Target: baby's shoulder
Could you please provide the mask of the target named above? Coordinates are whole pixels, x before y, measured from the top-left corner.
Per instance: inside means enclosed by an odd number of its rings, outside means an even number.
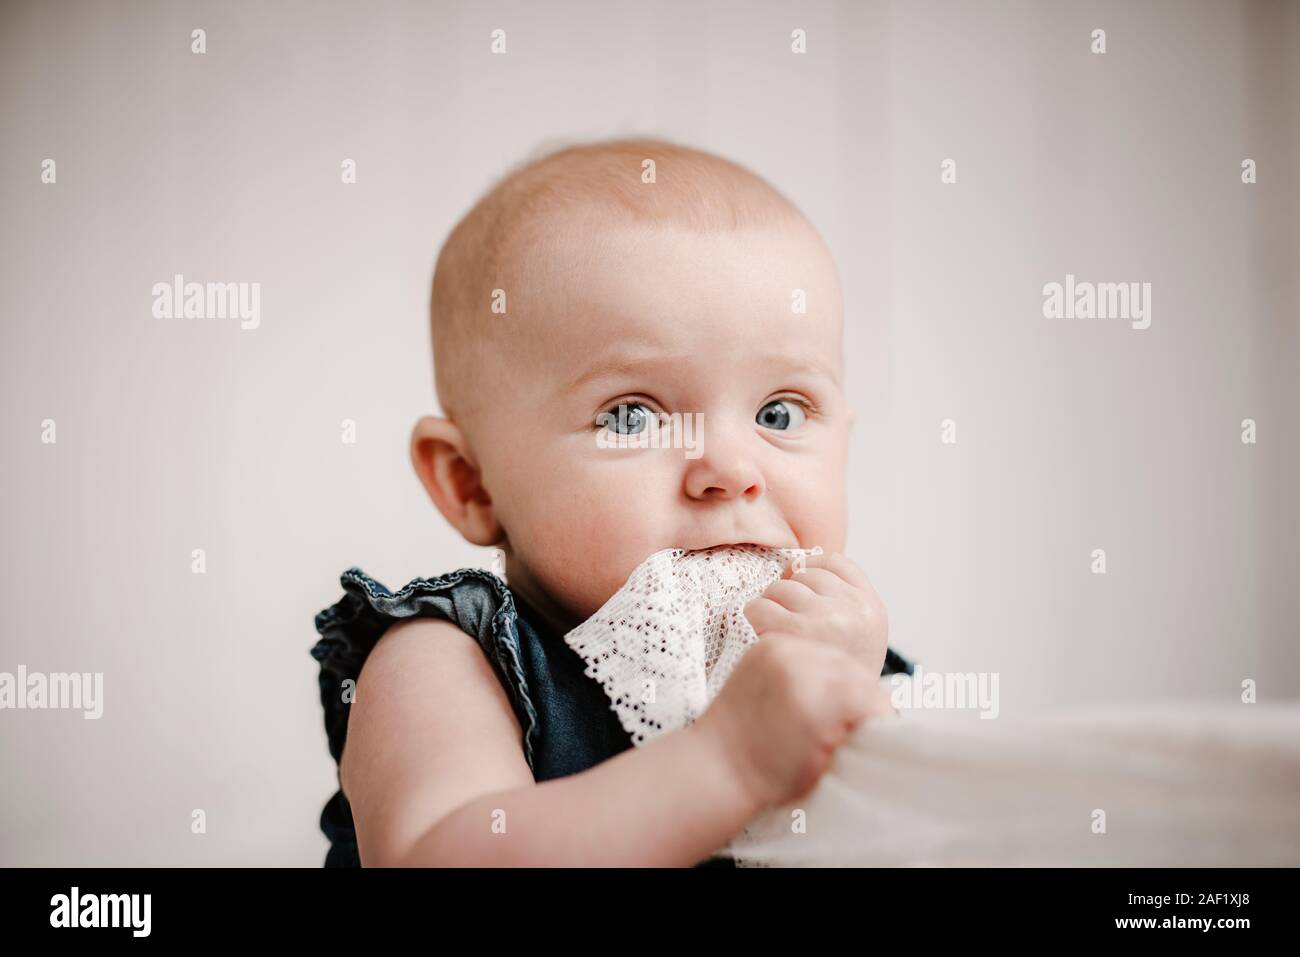
[[[426,736],[425,744],[446,744],[429,736],[454,734],[454,729],[467,722],[473,726],[501,728],[518,745],[521,732],[505,689],[490,662],[474,640],[456,625],[444,619],[414,618],[399,621],[386,631],[369,654],[357,678],[350,733],[365,727],[371,737],[396,740],[416,733]]]
[[[340,575],[343,597],[314,616],[319,638],[310,652],[320,665],[319,685],[332,751],[338,759],[346,734],[350,694],[355,696],[362,672],[382,640],[391,635],[385,656],[424,662],[436,657],[443,671],[461,669],[444,659],[450,654],[465,666],[477,668],[480,676],[494,675],[516,708],[519,720],[531,737],[537,721],[526,665],[533,647],[524,648],[522,638],[533,634],[520,623],[512,594],[501,579],[485,569],[463,568],[429,578],[415,578],[394,591],[354,565]],[[479,652],[460,641],[459,631],[479,645]],[[384,666],[381,662],[368,669],[377,676]]]

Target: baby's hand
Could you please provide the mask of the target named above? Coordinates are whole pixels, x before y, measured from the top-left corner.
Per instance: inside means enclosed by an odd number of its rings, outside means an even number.
[[[887,702],[880,700],[878,678],[846,652],[825,644],[772,632],[747,649],[710,706],[691,727],[692,733],[721,744],[720,750],[743,789],[763,807],[782,804],[809,793],[829,767],[836,750],[865,719],[893,714]]]
[[[865,574],[844,555],[835,554],[808,556],[801,567],[793,565],[759,597],[744,606],[744,614],[760,638],[767,634],[786,634],[829,643],[844,650],[867,667],[872,675],[879,675],[883,666],[888,641],[888,620],[884,605]]]
[[[810,556],[801,569],[772,584],[761,597],[746,605],[744,611],[761,640],[745,652],[721,691],[696,724],[701,734],[721,740],[739,779],[766,805],[780,804],[808,793],[828,768],[835,751],[864,719],[898,717],[879,681],[887,636],[887,622],[882,603],[863,573],[841,555]]]

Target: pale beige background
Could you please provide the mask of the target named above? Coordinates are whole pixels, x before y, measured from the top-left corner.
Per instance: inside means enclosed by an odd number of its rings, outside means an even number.
[[[572,139],[646,132],[717,151],[750,165],[790,195],[824,231],[846,279],[850,389],[861,419],[854,443],[852,556],[869,571],[891,610],[895,645],[934,669],[1000,671],[1002,711],[1156,696],[1232,698],[1249,676],[1265,698],[1299,695],[1297,454],[1300,5],[1293,3],[588,3],[355,4],[7,3],[0,14],[0,280],[4,562],[1,670],[104,671],[105,716],[95,723],[70,712],[0,711],[0,864],[320,864],[325,848],[316,817],[335,785],[316,692],[313,614],[339,597],[338,573],[355,563],[391,586],[489,558],[452,535],[420,490],[405,457],[410,423],[433,406],[425,311],[433,259],[449,228],[497,174],[541,146]],[[1040,288],[1065,276],[1153,283],[1153,326],[1045,320]],[[150,287],[179,271],[192,280],[261,282],[262,326],[152,319]],[[489,31],[507,29],[508,55],[488,54]],[[1258,420],[1258,446],[1238,441],[1242,418]],[[1259,184],[1241,185],[1241,158],[1258,161]],[[1109,574],[1090,574],[1090,551],[1107,549]],[[1089,53],[1092,28],[1107,29],[1108,54]],[[958,184],[940,185],[939,163],[957,159]],[[340,185],[340,161],[357,160],[359,183]],[[793,28],[807,29],[809,53],[788,52]],[[341,444],[340,419],[358,421],[358,444]],[[190,551],[207,549],[207,575],[190,574]],[[939,422],[957,421],[957,446],[939,443]],[[40,444],[42,419],[57,420],[58,445]],[[207,54],[189,52],[194,27],[207,29]],[[58,184],[39,182],[44,158],[57,160]],[[208,833],[190,834],[192,809],[207,811]]]

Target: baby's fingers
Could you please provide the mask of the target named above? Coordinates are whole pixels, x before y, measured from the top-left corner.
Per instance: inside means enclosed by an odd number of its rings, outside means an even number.
[[[772,632],[789,630],[792,613],[786,608],[771,599],[761,596],[744,605],[742,612],[757,634],[762,635]]]
[[[816,612],[819,607],[819,593],[801,580],[779,579],[765,589],[761,596],[796,614],[804,613],[809,614]]]
[[[818,593],[828,595],[842,595],[855,594],[872,602],[879,602],[879,596],[867,575],[852,561],[838,552],[807,557],[800,567],[792,563],[782,577],[802,581]]]

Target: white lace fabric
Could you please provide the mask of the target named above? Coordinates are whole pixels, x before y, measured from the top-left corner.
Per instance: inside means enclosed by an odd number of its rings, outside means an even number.
[[[723,546],[695,552],[669,548],[653,554],[634,570],[625,584],[591,618],[565,635],[565,642],[587,662],[586,675],[599,681],[620,721],[636,746],[694,722],[713,700],[748,647],[758,639],[742,607],[760,594],[795,562],[822,550],[755,546]]]

